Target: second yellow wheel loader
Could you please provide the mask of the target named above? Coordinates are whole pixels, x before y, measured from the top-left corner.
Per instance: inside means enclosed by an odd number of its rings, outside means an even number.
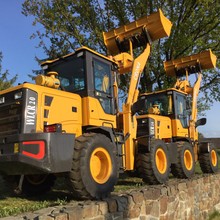
[[[161,183],[165,183],[169,176],[171,166],[171,172],[175,177],[184,178],[190,178],[194,174],[195,168],[195,162],[199,161],[201,168],[204,173],[215,173],[218,169],[218,157],[215,148],[212,143],[204,142],[199,142],[197,127],[206,123],[206,119],[204,118],[197,120],[197,100],[199,92],[203,69],[207,69],[214,68],[216,64],[216,56],[210,51],[204,51],[204,52],[174,60],[168,61],[164,63],[165,70],[168,76],[176,77],[176,82],[173,87],[165,90],[142,94],[134,105],[135,112],[138,112],[137,120],[138,124],[137,133],[137,151],[136,168],[145,182],[152,184]],[[194,80],[189,76],[196,75]]]

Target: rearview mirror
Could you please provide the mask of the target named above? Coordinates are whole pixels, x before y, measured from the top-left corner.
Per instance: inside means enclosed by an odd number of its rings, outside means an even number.
[[[195,127],[202,126],[200,125],[205,125],[207,121],[207,119],[206,118],[202,118],[198,120],[197,120],[195,124]]]
[[[132,115],[136,114],[137,113],[142,109],[143,109],[143,106],[145,106],[145,99],[139,99],[138,101],[133,104],[131,109],[132,113]]]

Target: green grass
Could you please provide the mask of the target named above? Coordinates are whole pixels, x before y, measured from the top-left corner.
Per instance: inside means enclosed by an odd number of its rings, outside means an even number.
[[[59,205],[63,205],[70,201],[72,199],[70,195],[66,189],[65,191],[65,185],[63,184],[63,180],[62,178],[58,179],[57,183],[52,191],[40,196],[34,197],[29,197],[29,198],[21,196],[15,196],[11,191],[6,185],[6,182],[2,180],[1,176],[0,179],[0,218],[3,217],[15,215],[22,213],[27,212],[33,211],[52,206]]]
[[[145,186],[143,185],[147,185],[142,181],[142,179],[137,177],[128,175],[126,174],[122,174],[119,179],[117,185],[116,184],[114,192],[123,192],[127,190],[134,189],[135,187],[135,189]]]
[[[18,198],[10,197],[12,198],[8,198],[3,201],[0,202],[0,217],[10,216],[16,214],[22,213],[24,212],[37,210],[48,206],[50,205],[50,201],[29,201],[26,199]]]
[[[214,212],[210,214],[208,220],[220,220],[220,213],[218,211],[214,211]]]

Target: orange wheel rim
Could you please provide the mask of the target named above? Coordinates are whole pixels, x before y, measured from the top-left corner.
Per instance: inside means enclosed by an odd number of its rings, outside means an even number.
[[[187,170],[191,170],[193,166],[193,158],[191,152],[189,150],[185,150],[184,155],[184,164]]]
[[[92,177],[96,182],[100,184],[104,184],[109,178],[111,174],[112,167],[112,163],[111,158],[108,152],[104,148],[100,147],[98,148],[96,148],[93,152],[90,159],[90,169]]]
[[[158,148],[155,155],[156,159],[156,166],[159,172],[159,173],[164,174],[166,172],[167,168],[167,159],[166,154],[163,149],[159,148]]]
[[[211,150],[211,162],[213,166],[217,166],[217,156],[215,150]]]

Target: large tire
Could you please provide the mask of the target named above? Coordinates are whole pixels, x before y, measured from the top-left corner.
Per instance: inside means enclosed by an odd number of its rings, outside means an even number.
[[[178,153],[177,158],[177,163],[171,165],[171,173],[172,173],[174,177],[181,178],[190,178],[194,175],[195,171],[195,164],[194,153],[191,145],[187,142],[181,141],[182,142],[177,142],[177,144],[178,150],[177,148]]]
[[[81,137],[77,138],[75,143],[72,167],[71,171],[67,178],[68,184],[75,197],[81,199],[101,199],[106,197],[113,191],[118,179],[118,166],[116,154],[116,150],[112,142],[105,135],[93,133],[84,133]]]
[[[136,165],[138,172],[142,178],[144,182],[148,183],[149,184],[158,184],[166,183],[169,177],[170,171],[170,160],[169,160],[167,148],[164,142],[160,140],[155,140],[151,142],[150,151],[149,153],[139,153],[137,157],[137,163]]]
[[[201,169],[203,173],[216,173],[218,170],[218,155],[215,148],[213,144],[210,143],[210,147],[209,152],[205,153],[200,153],[199,156],[199,161]]]

